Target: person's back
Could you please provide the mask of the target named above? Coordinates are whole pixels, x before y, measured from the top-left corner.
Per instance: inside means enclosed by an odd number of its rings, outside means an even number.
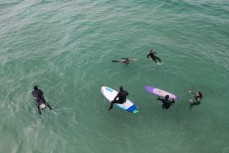
[[[36,99],[41,99],[43,94],[43,91],[39,89],[35,88],[32,93],[34,97],[38,98]]]
[[[121,62],[124,62],[122,63],[129,64],[130,63],[130,59],[128,58],[121,58],[125,60]]]
[[[169,95],[166,95],[164,99],[163,99],[160,97],[157,98],[157,100],[161,100],[163,104],[162,105],[163,110],[165,107],[165,109],[169,109],[172,104],[175,103],[174,99],[171,100],[173,101],[169,100]]]
[[[163,104],[163,108],[168,109],[169,109],[172,103],[171,102],[171,101],[164,99],[162,100]]]
[[[118,94],[119,99],[121,102],[125,102],[126,100],[126,96],[128,96],[128,91],[127,93],[124,89],[122,92],[121,90]]]
[[[147,55],[148,59],[149,57],[154,58],[155,56],[155,54],[158,54],[152,50],[149,51],[151,52]]]

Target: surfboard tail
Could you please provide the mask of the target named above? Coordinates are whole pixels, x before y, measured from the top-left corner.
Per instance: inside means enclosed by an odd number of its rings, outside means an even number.
[[[132,113],[136,113],[139,112],[139,109],[134,105],[133,105],[126,110],[127,111]]]

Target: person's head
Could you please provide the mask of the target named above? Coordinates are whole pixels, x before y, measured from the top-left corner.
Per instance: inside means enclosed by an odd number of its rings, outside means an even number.
[[[155,51],[152,49],[149,51],[152,53]]]
[[[38,85],[34,86],[34,90],[38,90],[38,86],[36,86]]]
[[[165,98],[167,101],[169,99],[169,95],[166,95]]]
[[[201,92],[199,90],[196,94],[197,97],[198,95],[201,99],[203,97]]]
[[[120,86],[119,90],[120,88],[120,91],[123,91],[123,86]]]

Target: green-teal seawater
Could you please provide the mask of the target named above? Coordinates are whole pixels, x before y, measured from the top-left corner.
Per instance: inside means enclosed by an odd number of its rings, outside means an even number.
[[[229,153],[229,122],[228,118],[229,114],[229,6],[229,0],[128,0],[124,1],[102,0],[0,0],[0,130],[0,153],[7,153]],[[108,111],[109,103],[101,93],[100,88],[102,84],[118,90],[121,84],[129,93],[128,99],[134,102],[141,109],[139,113],[133,115],[118,108]],[[158,97],[144,90],[146,85],[157,87],[173,93],[179,97],[175,104],[168,110],[162,110],[160,101],[155,100]],[[52,112],[48,109],[42,110],[42,115],[38,114],[31,92],[35,84],[42,89],[47,102],[53,107]],[[193,97],[187,90],[200,91],[204,94],[201,104],[189,110],[189,99]],[[164,64],[159,66],[146,57],[150,49],[154,49]],[[140,59],[128,65],[120,63],[113,63],[112,60],[118,60],[124,57]]]

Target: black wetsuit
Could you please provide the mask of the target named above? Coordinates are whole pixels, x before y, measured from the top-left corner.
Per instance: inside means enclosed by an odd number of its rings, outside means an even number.
[[[199,105],[202,97],[200,96],[196,96],[195,94],[194,99],[195,97],[195,102],[191,103],[190,105],[190,109],[193,107],[191,106],[198,105]]]
[[[111,104],[109,110],[113,108],[114,103],[123,104],[126,100],[126,96],[130,95],[129,94],[127,91],[123,90],[124,91],[120,91],[114,99],[115,100],[111,101]]]
[[[154,54],[158,54],[155,52],[150,53],[152,52],[150,52],[147,56],[148,59],[149,57],[157,63],[157,59],[160,63],[161,61],[161,59]]]
[[[160,97],[159,97],[156,99],[162,101],[163,105],[162,103],[162,109],[169,109],[172,104],[175,103],[174,98],[172,101],[168,99],[163,99]]]
[[[45,102],[43,95],[43,91],[39,89],[35,90],[33,90],[32,93],[33,97],[35,97],[38,104],[42,103],[46,103]]]
[[[49,105],[50,104],[46,102],[43,95],[43,91],[40,89],[36,89],[38,90],[34,90],[33,89],[32,94],[36,101],[36,103],[38,110],[39,114],[41,114],[40,107],[41,104],[45,104],[51,111],[52,109],[53,108]]]
[[[122,59],[126,60],[122,62],[126,64],[127,64],[131,63],[130,62],[129,58],[122,58]]]

